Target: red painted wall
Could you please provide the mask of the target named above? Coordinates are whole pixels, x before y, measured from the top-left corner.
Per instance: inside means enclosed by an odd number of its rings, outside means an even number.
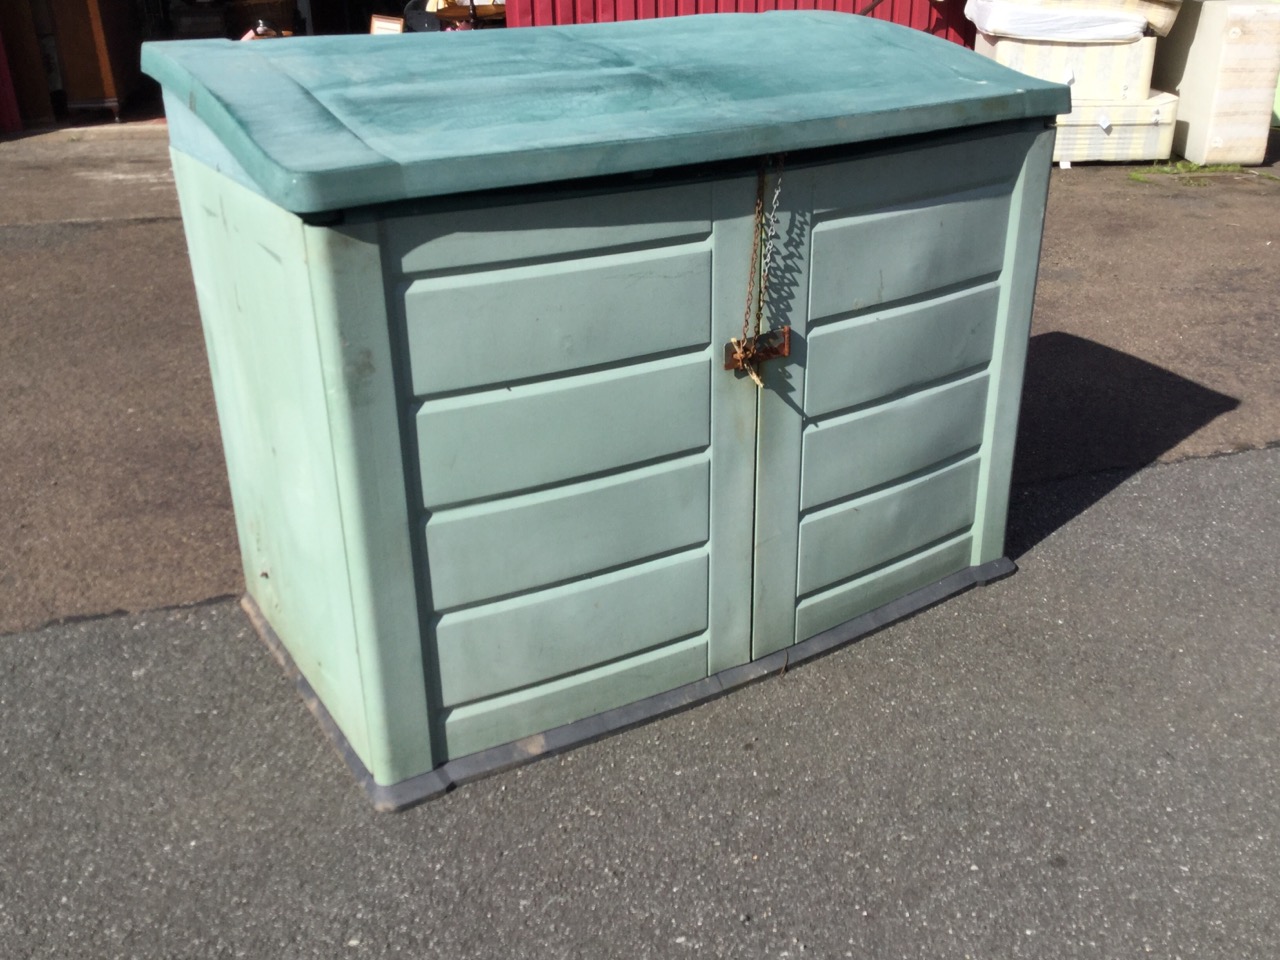
[[[625,20],[719,12],[755,12],[774,9],[821,9],[855,13],[871,0],[506,0],[507,26],[532,26]],[[875,18],[911,27],[971,47],[973,43],[973,25],[963,17],[963,0],[885,0],[870,14]]]

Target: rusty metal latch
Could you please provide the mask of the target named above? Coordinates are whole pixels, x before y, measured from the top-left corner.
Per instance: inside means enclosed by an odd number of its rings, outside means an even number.
[[[750,372],[757,370],[759,365],[769,360],[788,357],[790,353],[791,329],[788,325],[740,340],[734,339],[725,344],[724,353],[724,370],[744,370]]]

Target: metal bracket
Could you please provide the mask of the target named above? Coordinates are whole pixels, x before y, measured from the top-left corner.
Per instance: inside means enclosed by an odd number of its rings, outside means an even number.
[[[764,333],[756,337],[750,337],[738,347],[732,342],[726,344],[724,350],[724,370],[745,370],[769,360],[790,356],[791,327],[787,325]]]

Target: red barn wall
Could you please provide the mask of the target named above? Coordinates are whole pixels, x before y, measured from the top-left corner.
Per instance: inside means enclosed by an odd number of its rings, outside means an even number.
[[[756,12],[775,9],[819,9],[854,13],[870,0],[506,0],[507,26],[533,26],[640,19],[718,12]],[[973,43],[973,25],[963,17],[963,0],[885,0],[870,14],[875,18],[907,26],[971,47]]]

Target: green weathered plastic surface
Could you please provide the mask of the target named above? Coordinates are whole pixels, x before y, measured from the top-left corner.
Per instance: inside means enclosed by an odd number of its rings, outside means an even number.
[[[786,316],[799,347],[788,360],[769,364],[760,400],[752,657],[758,657],[803,640],[950,573],[1001,556],[1019,394],[1039,250],[1052,132],[1030,125],[996,135],[966,137],[784,174],[784,229],[789,239]]]
[[[708,343],[710,335],[710,247],[702,244],[665,249],[608,253],[568,266],[540,262],[507,270],[501,276],[446,275],[415,281],[405,295],[414,391],[426,395],[485,383],[497,385],[584,366],[601,364]],[[619,325],[628,327],[625,338],[615,335]],[[465,325],[447,318],[472,317]]]
[[[708,552],[704,549],[683,552],[556,588],[442,616],[434,629],[442,688],[441,705],[446,707],[490,697],[654,648],[675,638],[701,635],[707,630]],[[517,637],[520,649],[513,656],[510,647]]]
[[[784,171],[769,323],[793,326],[792,357],[765,366],[766,389],[722,367],[724,342],[741,333],[757,181],[741,169],[428,201],[351,212],[339,226],[311,226],[266,194],[206,112],[169,90],[177,177],[209,348],[249,592],[377,784],[395,784],[455,758],[523,738],[583,718],[763,657],[1001,554],[1017,413],[1053,133],[1032,119],[866,148],[845,160],[792,159]],[[842,134],[855,140],[869,129],[873,109],[848,117]],[[927,98],[923,115],[940,122],[947,111]],[[813,124],[801,117],[791,130],[802,145]],[[693,18],[737,29],[743,17]],[[996,117],[1011,103],[997,92],[990,103]],[[718,71],[718,41],[705,59]]]
[[[601,376],[589,375],[425,403],[417,415],[418,450],[422,466],[424,504],[430,507],[535,488],[565,479],[567,468],[577,475],[614,470],[639,462],[707,448],[711,424],[704,413],[712,375],[705,358],[694,356],[643,363]],[[447,473],[436,468],[437,463],[451,462]],[[488,438],[484,444],[474,443],[476,437]]]
[[[318,230],[176,151],[173,160],[213,378],[248,592],[272,625],[376,782],[392,784],[433,767],[418,613],[392,374],[392,361],[376,229]]]
[[[972,564],[979,565],[1003,556],[1014,448],[1026,360],[1053,145],[1052,133],[1038,137],[1028,151],[1015,184],[1010,212],[1009,241],[1006,245],[999,315],[1004,321],[995,338],[991,367],[998,374],[992,378],[985,423],[984,453],[980,477]]]
[[[577,480],[591,471],[576,467],[577,457],[567,459],[561,466],[568,478],[549,490],[433,512],[426,524],[427,561],[434,604],[438,611],[496,599],[580,578],[674,551],[699,547],[708,539],[708,489],[710,464],[702,453],[675,461],[609,475],[601,479]],[[493,443],[489,437],[476,437],[470,443]]]
[[[635,171],[865,141],[1068,112],[1067,88],[1017,73],[938,38],[864,17],[821,11],[777,11],[764,14],[723,14],[503,31],[299,38],[277,43],[241,43],[218,40],[149,43],[143,46],[142,66],[165,89],[174,145],[252,186],[286,210],[312,212],[404,199]],[[209,139],[187,122],[186,111],[213,134]]]
[[[926,469],[938,463],[976,452],[982,441],[985,408],[990,378],[983,373],[910,394],[895,403],[859,408],[849,414],[837,414],[822,421],[820,429],[806,430],[802,442],[801,510],[811,510]]]

